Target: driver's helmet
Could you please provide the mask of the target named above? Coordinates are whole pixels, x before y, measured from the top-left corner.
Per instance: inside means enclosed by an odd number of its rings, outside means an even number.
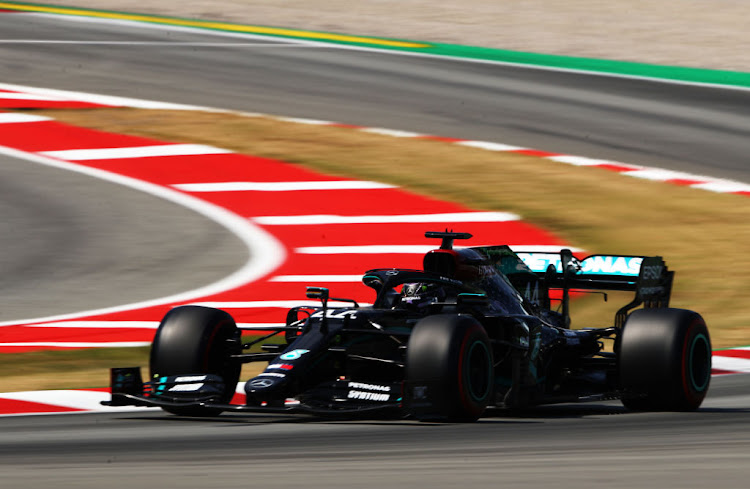
[[[444,301],[446,296],[445,291],[441,285],[432,283],[407,283],[403,285],[401,296],[401,305],[409,309],[418,310],[424,309],[432,304]]]

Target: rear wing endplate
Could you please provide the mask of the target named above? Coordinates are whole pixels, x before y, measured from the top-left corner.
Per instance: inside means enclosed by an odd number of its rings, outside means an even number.
[[[669,270],[661,256],[605,255],[592,255],[578,260],[569,249],[563,249],[558,253],[527,251],[515,251],[528,268],[542,279],[549,288],[561,289],[563,293],[563,313],[568,317],[567,295],[569,290],[598,290],[635,291],[635,297],[632,302],[626,305],[616,313],[615,326],[622,326],[629,310],[643,304],[644,308],[661,307],[668,307],[670,299],[674,272]]]

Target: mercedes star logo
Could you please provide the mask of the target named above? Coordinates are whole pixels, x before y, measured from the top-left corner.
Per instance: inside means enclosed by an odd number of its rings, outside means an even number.
[[[250,386],[252,387],[263,388],[270,387],[274,382],[270,379],[257,379],[250,382]]]

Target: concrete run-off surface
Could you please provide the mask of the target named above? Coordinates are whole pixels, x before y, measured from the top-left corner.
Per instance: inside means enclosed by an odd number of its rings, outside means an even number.
[[[51,3],[81,7],[156,14],[254,24],[480,46],[520,51],[750,72],[750,55],[747,20],[750,13],[750,4],[741,0],[623,0],[615,2],[602,2],[595,0],[506,0],[501,2],[490,0],[466,0],[462,2],[436,2],[432,0],[382,0],[362,2],[339,0],[286,0],[282,2],[271,0],[167,0],[137,5],[128,0],[65,0]]]

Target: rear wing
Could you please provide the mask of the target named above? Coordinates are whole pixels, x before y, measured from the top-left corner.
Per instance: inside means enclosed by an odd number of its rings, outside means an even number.
[[[669,271],[661,256],[605,255],[593,255],[580,259],[576,258],[569,249],[562,249],[558,254],[545,251],[515,251],[518,256],[530,270],[538,276],[548,288],[563,290],[563,314],[568,318],[568,294],[569,290],[635,291],[634,300],[617,311],[615,319],[615,326],[622,327],[630,310],[642,304],[645,308],[668,307],[671,295],[674,272]]]

